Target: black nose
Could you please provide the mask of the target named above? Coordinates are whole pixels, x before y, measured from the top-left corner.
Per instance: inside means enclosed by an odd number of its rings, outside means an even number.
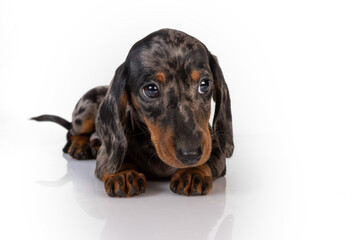
[[[176,151],[176,155],[179,160],[184,164],[187,165],[191,165],[196,163],[201,159],[202,153],[202,147],[199,147],[195,149],[180,149]]]

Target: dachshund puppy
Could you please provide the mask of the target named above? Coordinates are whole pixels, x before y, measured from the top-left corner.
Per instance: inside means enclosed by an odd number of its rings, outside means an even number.
[[[200,41],[180,31],[168,29],[162,29],[147,36],[136,43],[131,49],[124,63],[119,66],[110,85],[95,88],[86,93],[78,102],[73,113],[72,124],[57,116],[45,115],[32,119],[40,121],[54,121],[68,129],[67,142],[63,150],[76,159],[87,159],[96,158],[96,177],[103,181],[106,193],[112,197],[133,196],[145,192],[146,179],[170,179],[170,189],[175,193],[189,196],[209,194],[214,178],[224,176],[226,171],[225,159],[231,157],[234,148],[233,139],[231,110],[229,92],[217,60]],[[209,124],[212,97],[216,103],[213,124]]]

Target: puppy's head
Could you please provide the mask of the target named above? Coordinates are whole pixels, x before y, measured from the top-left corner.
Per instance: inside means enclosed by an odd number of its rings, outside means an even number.
[[[130,105],[150,131],[152,141],[161,160],[172,167],[183,168],[198,166],[206,162],[210,158],[212,147],[212,139],[209,127],[209,122],[212,96],[217,104],[212,128],[223,151],[227,156],[231,155],[233,147],[230,100],[227,87],[216,59],[200,41],[182,32],[168,29],[163,29],[149,35],[135,44],[130,51],[125,63],[119,68],[110,87],[109,94],[116,97],[119,109],[124,109],[126,104]]]
[[[134,45],[127,60],[129,69],[128,84],[131,95],[131,100],[137,111],[141,111],[140,115],[150,131],[152,141],[161,160],[171,166],[178,168],[191,167],[201,165],[209,159],[211,151],[212,141],[209,129],[209,123],[211,104],[211,99],[219,85],[212,69],[211,62],[214,58],[200,41],[182,32],[166,29],[152,34]]]

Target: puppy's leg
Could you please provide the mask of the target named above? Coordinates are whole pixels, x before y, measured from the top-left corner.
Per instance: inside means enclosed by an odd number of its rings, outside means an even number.
[[[64,151],[66,151],[74,158],[79,160],[92,159],[94,158],[93,153],[91,146],[90,139],[91,134],[95,131],[95,116],[91,115],[87,116],[87,118],[83,118],[77,117],[74,124],[78,127],[70,130],[70,135],[68,139],[68,144],[67,142],[68,149],[65,145]]]
[[[182,195],[188,195],[186,196],[195,195],[205,195],[209,193],[211,189],[213,184],[213,180],[211,170],[207,164],[203,164],[203,165],[196,167],[178,170],[171,178],[170,189],[175,193]]]
[[[205,163],[210,167],[213,178],[221,177],[225,175],[226,173],[226,157],[224,153],[222,151],[216,139],[214,138],[213,137],[212,144],[212,149],[210,159]]]
[[[106,173],[103,177],[102,180],[104,183],[105,190],[109,197],[129,197],[140,194],[145,192],[146,186],[146,179],[144,174],[137,172],[136,166],[131,163],[125,163],[120,169],[119,171],[113,174]]]
[[[80,99],[75,108],[73,112],[72,119],[72,128],[68,134],[68,142],[64,147],[63,151],[69,153],[73,158],[81,160],[86,159],[94,159],[96,156],[101,143],[99,139],[96,134],[95,125],[95,120],[99,105],[103,99],[107,91],[107,87],[97,87],[89,91]]]

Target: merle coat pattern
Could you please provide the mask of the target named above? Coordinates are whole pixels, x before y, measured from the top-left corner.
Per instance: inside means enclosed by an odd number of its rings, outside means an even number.
[[[110,85],[95,88],[86,93],[79,101],[74,110],[71,123],[57,116],[45,115],[33,119],[41,121],[55,121],[68,129],[68,142],[63,150],[76,159],[90,159],[96,157],[96,177],[104,181],[105,191],[110,196],[116,197],[132,196],[145,192],[146,179],[164,179],[171,178],[170,189],[177,194],[192,195],[207,194],[211,190],[213,179],[226,174],[225,158],[231,157],[234,149],[232,127],[232,121],[229,92],[220,67],[217,60],[200,41],[180,31],[168,29],[162,29],[147,36],[133,45],[124,63],[119,66]],[[211,98],[216,102],[213,124],[209,125]]]

